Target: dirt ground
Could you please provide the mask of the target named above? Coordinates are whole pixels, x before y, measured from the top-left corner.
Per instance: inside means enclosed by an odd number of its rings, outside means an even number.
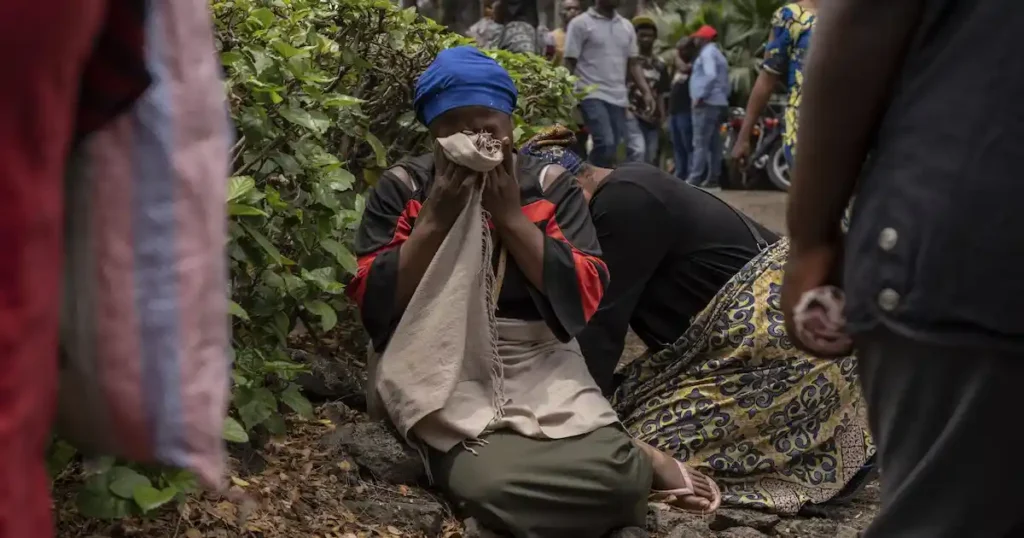
[[[83,518],[74,507],[75,493],[81,482],[81,468],[66,471],[54,485],[54,506],[60,538],[236,538],[314,538],[415,537],[468,538],[482,535],[464,527],[437,493],[426,487],[419,458],[399,444],[387,429],[345,403],[331,402],[320,406],[318,421],[291,420],[287,438],[268,438],[254,442],[252,447],[232,452],[230,492],[190,497],[153,515],[116,522],[105,522]],[[725,508],[710,516],[687,515],[658,504],[650,505],[647,530],[655,538],[731,538],[777,536],[801,538],[855,538],[877,512],[878,484],[873,481],[846,505],[813,507],[792,518],[750,510]],[[785,194],[777,192],[725,192],[716,193],[771,229],[784,231]],[[337,363],[344,369],[360,372],[360,356],[339,350]],[[632,334],[623,358],[629,360],[644,352],[642,344]],[[356,400],[342,398],[357,408]]]

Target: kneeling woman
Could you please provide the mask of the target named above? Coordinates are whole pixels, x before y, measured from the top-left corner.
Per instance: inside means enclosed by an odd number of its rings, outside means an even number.
[[[688,185],[654,167],[633,163],[611,170],[586,165],[570,152],[572,133],[564,128],[551,128],[526,144],[519,152],[557,163],[575,174],[587,196],[594,224],[612,280],[599,308],[578,340],[594,378],[598,380],[632,435],[711,475],[722,488],[723,502],[793,514],[807,503],[824,503],[855,490],[869,473],[866,464],[875,451],[867,426],[865,407],[855,375],[856,358],[818,359],[796,349],[786,335],[778,297],[789,244],[708,192]],[[628,365],[612,380],[630,325],[652,352]]]
[[[597,309],[608,278],[582,191],[564,168],[512,152],[510,140],[517,92],[506,70],[472,47],[443,50],[416,83],[415,106],[418,117],[436,139],[448,141],[465,133],[484,133],[479,148],[492,138],[504,142],[500,163],[489,172],[474,172],[457,163],[468,148],[447,148],[399,163],[382,177],[367,202],[357,238],[360,270],[348,289],[360,305],[363,322],[381,356],[374,383],[389,417],[401,434],[424,453],[431,475],[466,512],[488,528],[518,537],[599,537],[621,527],[643,526],[650,489],[673,490],[682,505],[695,510],[714,510],[719,497],[713,483],[698,473],[691,474],[674,459],[630,438],[590,374],[574,339]]]

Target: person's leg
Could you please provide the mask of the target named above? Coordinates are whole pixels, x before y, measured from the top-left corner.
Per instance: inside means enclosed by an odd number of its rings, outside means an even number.
[[[691,117],[688,111],[685,113],[673,114],[670,118],[670,136],[673,147],[675,163],[675,176],[682,180],[687,180],[689,173],[690,156],[692,149],[692,134]]]
[[[618,162],[618,147],[626,142],[627,132],[626,119],[627,121],[627,113],[626,108],[605,103],[614,135],[615,143],[612,152],[612,166]]]
[[[878,447],[878,458],[881,471],[881,508],[863,538],[915,537],[946,538],[969,536],[982,538],[1010,536],[1011,530],[1024,522],[1019,506],[1020,483],[1024,482],[1024,468],[1007,459],[1024,443],[1024,429],[1017,426],[1014,416],[1019,404],[1020,380],[1024,378],[1024,352],[1011,353],[919,343],[881,328],[856,338],[859,362],[858,373],[868,407],[868,419]]]
[[[608,111],[608,107],[604,102],[597,99],[585,99],[580,106],[586,127],[592,138],[593,147],[589,157],[591,163],[599,167],[611,167],[615,159],[615,152],[617,148],[616,135]]]
[[[710,157],[711,130],[713,123],[708,106],[694,107],[692,113],[692,119],[693,139],[690,170],[687,182],[693,185],[700,185],[706,180]]]
[[[571,536],[602,536],[618,528],[633,526],[643,527],[646,519],[647,496],[651,488],[652,472],[650,460],[618,426],[608,426],[586,435],[561,440],[535,440],[507,431],[496,432],[485,436],[486,444],[473,447],[473,453],[458,445],[446,454],[434,454],[431,464],[434,476],[465,513],[493,531],[508,533],[516,537],[556,538]]]
[[[44,459],[55,406],[62,257],[63,185],[66,157],[73,136],[80,79],[106,7],[102,0],[39,2],[5,0],[0,3],[0,32],[12,53],[5,58],[5,81],[0,87],[0,196],[4,203],[0,215],[0,249],[5,255],[0,273],[0,365],[5,379],[0,387],[0,537],[52,537],[50,483]]]
[[[640,120],[631,114],[626,117],[626,162],[641,162],[645,161],[646,147],[645,135]]]
[[[644,145],[645,149],[644,156],[644,162],[655,166],[659,165],[658,161],[660,146],[660,139],[661,131],[660,126],[644,122],[640,122],[640,128],[644,137]]]
[[[722,169],[724,145],[724,141],[720,129],[728,110],[723,106],[707,107],[712,109],[712,123],[711,128],[708,134],[710,138],[709,147],[709,153],[708,170],[706,184],[713,187],[718,186]]]

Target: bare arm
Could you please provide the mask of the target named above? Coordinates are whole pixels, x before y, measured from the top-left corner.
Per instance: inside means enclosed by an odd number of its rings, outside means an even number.
[[[652,90],[649,86],[645,76],[638,57],[631,57],[628,61],[628,73],[633,83],[646,95],[653,96]]]
[[[779,76],[776,74],[762,69],[753,87],[746,107],[744,120],[740,130],[737,136],[737,140],[749,140],[754,126],[767,104],[779,80]]]
[[[805,76],[799,126],[800,140],[787,214],[787,223],[794,252],[838,244],[841,233],[839,223],[868,150],[870,140],[883,112],[892,85],[904,57],[906,47],[919,20],[923,0],[830,0],[822,3],[813,36]]]

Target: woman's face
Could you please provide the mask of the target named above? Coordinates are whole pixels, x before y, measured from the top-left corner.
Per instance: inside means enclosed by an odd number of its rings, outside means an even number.
[[[432,135],[436,138],[443,138],[458,133],[467,131],[472,132],[488,132],[495,138],[499,140],[506,138],[513,140],[513,128],[510,116],[490,108],[479,106],[468,106],[453,109],[444,113],[432,122],[429,127]]]

